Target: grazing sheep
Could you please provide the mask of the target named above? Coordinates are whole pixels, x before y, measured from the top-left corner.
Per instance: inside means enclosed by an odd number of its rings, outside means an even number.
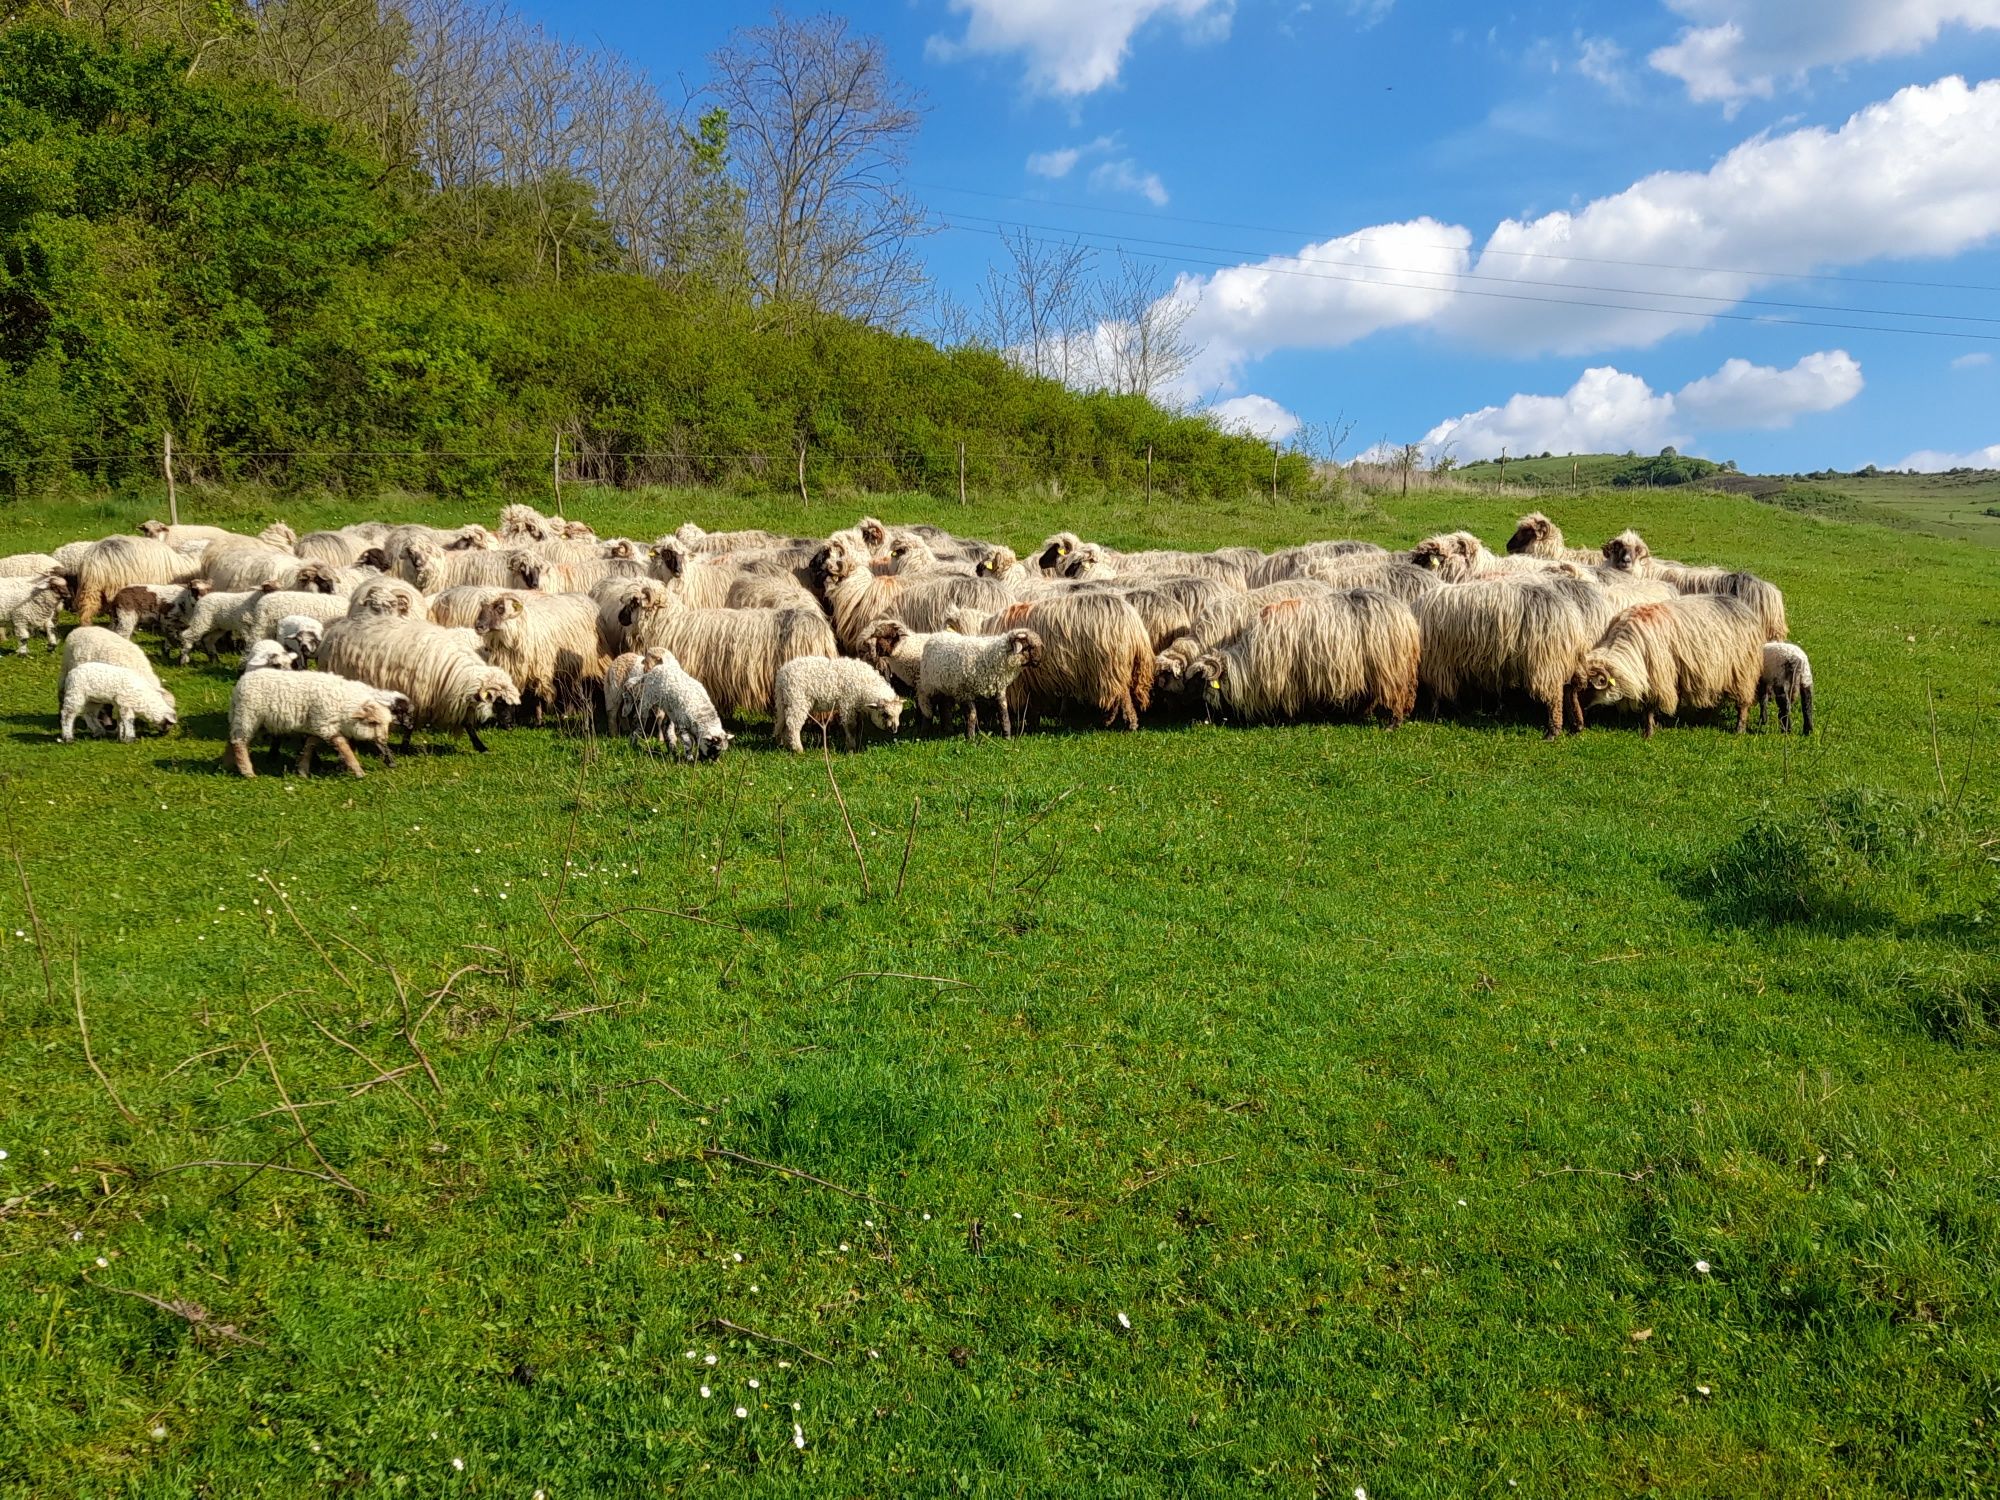
[[[626,652],[614,658],[607,669],[604,680],[604,693],[608,733],[615,735],[627,733],[636,722],[641,681],[649,668],[646,656],[637,652]]]
[[[1627,609],[1614,618],[1584,656],[1572,684],[1579,728],[1584,709],[1601,704],[1622,704],[1643,714],[1643,735],[1652,738],[1658,713],[1674,718],[1683,708],[1710,708],[1729,698],[1737,704],[1736,733],[1744,733],[1762,676],[1764,639],[1762,620],[1753,605],[1729,596],[1696,595]]]
[[[326,563],[299,558],[288,546],[280,547],[261,540],[240,537],[210,544],[200,556],[201,575],[213,583],[217,591],[232,592],[270,586],[287,589],[334,592],[335,569]]]
[[[107,709],[115,713],[119,741],[130,742],[136,738],[135,720],[141,719],[164,730],[171,730],[177,723],[173,696],[158,686],[157,681],[135,671],[106,662],[84,662],[65,672],[59,686],[59,737],[62,743],[73,743],[75,721],[82,716],[93,734],[99,734],[98,711]]]
[[[96,626],[82,626],[72,631],[63,639],[58,684],[80,666],[95,663],[115,666],[144,678],[156,688],[162,686],[153,666],[142,648],[111,630]]]
[[[424,595],[415,587],[401,578],[386,575],[371,580],[357,588],[349,597],[348,618],[368,616],[425,619],[427,606]]]
[[[1187,631],[1171,641],[1155,655],[1155,691],[1180,692],[1187,684],[1187,671],[1200,656],[1233,640],[1259,617],[1267,606],[1287,599],[1312,598],[1337,592],[1336,587],[1315,579],[1298,578],[1265,585],[1247,593],[1233,591],[1212,601],[1191,617]],[[1426,589],[1444,586],[1435,576],[1399,563],[1395,566],[1422,581]],[[1376,579],[1371,573],[1346,587],[1376,587]],[[1401,597],[1393,589],[1377,589]]]
[[[394,762],[387,742],[395,720],[394,696],[363,682],[328,673],[246,671],[233,690],[229,712],[228,755],[232,766],[245,778],[256,777],[250,758],[250,744],[261,735],[268,735],[274,745],[286,737],[301,736],[304,742],[296,767],[299,776],[309,776],[314,747],[323,740],[333,749],[350,775],[360,779],[364,774],[350,742],[375,742],[386,765]]]
[[[1577,666],[1614,614],[1605,592],[1588,580],[1552,573],[1542,576],[1505,577],[1470,581],[1433,592],[1415,606],[1421,629],[1420,680],[1437,704],[1452,702],[1474,691],[1498,697],[1513,691],[1524,692],[1546,711],[1546,737],[1557,738],[1567,717],[1574,723],[1575,703],[1569,688]]]
[[[351,607],[350,596],[295,591],[271,590],[257,596],[240,616],[247,638],[254,640],[278,636],[278,623],[289,617],[308,617],[325,625],[346,617]]]
[[[844,543],[829,543],[815,558],[822,595],[831,606],[835,632],[844,650],[858,652],[863,634],[874,621],[896,617],[915,630],[939,629],[950,610],[963,607],[986,612],[1001,610],[1013,601],[1009,588],[990,578],[955,574],[899,576],[875,576],[854,548]]]
[[[284,617],[277,622],[274,633],[275,639],[293,656],[295,668],[303,669],[314,659],[323,641],[326,625],[330,623],[311,616],[295,615]]]
[[[1430,537],[1415,545],[1405,559],[1415,566],[1435,572],[1448,582],[1458,582],[1495,565],[1496,559],[1477,537],[1468,532],[1459,531]]]
[[[899,728],[902,701],[895,688],[867,663],[851,658],[799,657],[780,665],[774,679],[773,733],[777,744],[795,753],[802,753],[801,730],[808,717],[825,730],[829,722],[839,722],[847,750],[853,752],[862,746],[869,722],[893,735]]]
[[[647,669],[640,681],[636,721],[631,735],[635,749],[646,737],[667,742],[681,758],[691,761],[717,759],[728,749],[733,737],[723,729],[720,716],[703,683],[683,669],[671,650],[658,646],[649,648],[644,657]]]
[[[672,537],[694,553],[710,556],[745,551],[759,551],[790,546],[793,540],[764,530],[751,529],[729,532],[708,533],[693,522],[687,522],[677,528]]]
[[[620,618],[628,650],[664,646],[676,656],[683,668],[702,683],[723,715],[741,717],[745,712],[771,713],[776,673],[784,663],[800,656],[834,657],[840,653],[832,628],[819,610],[692,609],[685,606],[671,590],[636,596],[624,606]]]
[[[207,592],[209,587],[204,579],[185,585],[135,585],[120,590],[109,600],[108,609],[115,631],[129,639],[141,624],[163,634],[176,608],[191,607],[189,595]]]
[[[0,557],[0,579],[13,579],[38,577],[48,573],[65,571],[61,562],[53,554],[37,553],[23,553]]]
[[[1712,595],[1739,598],[1757,613],[1767,641],[1783,641],[1789,634],[1783,594],[1775,585],[1750,572],[1688,566],[1655,559],[1649,570],[1649,578],[1671,586],[1680,596]]]
[[[414,729],[465,730],[476,752],[487,750],[478,729],[490,722],[499,706],[519,706],[521,693],[504,671],[483,661],[472,647],[477,641],[465,632],[438,627],[419,619],[365,615],[352,617],[328,627],[316,657],[323,670],[405,695],[410,704],[409,726],[405,729],[403,748],[408,750]]]
[[[1298,718],[1306,713],[1350,712],[1362,717],[1379,712],[1393,729],[1415,708],[1419,682],[1420,626],[1408,603],[1385,594],[1363,589],[1303,599],[1280,600],[1264,607],[1257,620],[1232,642],[1200,658],[1188,671],[1189,686],[1200,686],[1211,713],[1223,708],[1250,721]]]
[[[1505,552],[1510,555],[1522,555],[1556,561],[1564,561],[1590,565],[1601,561],[1601,552],[1566,547],[1562,530],[1542,512],[1533,512],[1521,517],[1505,545]]]
[[[967,740],[978,738],[978,700],[993,699],[998,702],[1004,737],[1013,738],[1013,723],[1006,698],[1019,675],[1036,664],[1042,650],[1042,640],[1032,629],[1016,628],[995,636],[964,636],[942,631],[926,638],[921,657],[917,705],[920,718],[931,719],[938,700],[965,706]]]
[[[226,641],[246,642],[258,638],[248,633],[247,619],[258,602],[267,595],[264,590],[226,591],[218,589],[199,595],[189,594],[164,617],[181,667],[189,665],[193,651],[198,648],[205,651],[211,664],[219,660],[219,647]]]
[[[201,566],[200,560],[148,537],[112,536],[90,544],[76,556],[74,569],[77,579],[74,609],[81,624],[92,624],[105,603],[125,587],[137,584],[182,584],[196,576]]]
[[[432,623],[449,628],[472,628],[484,607],[506,590],[500,587],[467,584],[449,588],[429,599],[425,615]]]
[[[1757,692],[1758,720],[1760,727],[1767,723],[1769,703],[1775,698],[1778,708],[1781,731],[1788,734],[1791,730],[1791,706],[1795,700],[1802,710],[1802,734],[1811,735],[1813,731],[1813,677],[1810,662],[1803,649],[1789,642],[1767,642],[1762,649],[1762,663]]]
[[[601,684],[607,659],[598,642],[595,602],[585,594],[542,595],[509,590],[494,597],[480,611],[474,625],[487,660],[508,673],[525,698],[533,695],[535,724],[542,723],[545,705],[561,711],[591,711],[591,689]]]
[[[38,632],[44,634],[50,653],[57,647],[56,623],[59,614],[70,593],[68,581],[60,571],[23,578],[0,578],[0,624],[11,630],[16,640],[16,654],[26,655],[28,635]]]
[[[1084,592],[1012,605],[985,619],[981,633],[995,634],[1019,628],[1031,629],[1042,642],[1041,652],[1010,688],[1008,708],[1014,719],[1022,722],[1043,703],[1068,700],[1098,709],[1107,728],[1121,720],[1127,729],[1137,730],[1139,714],[1150,706],[1156,656],[1144,623],[1130,605],[1115,593]]]
[[[258,670],[273,669],[289,671],[296,669],[299,664],[291,649],[274,637],[253,642],[245,651],[240,664],[239,675]]]

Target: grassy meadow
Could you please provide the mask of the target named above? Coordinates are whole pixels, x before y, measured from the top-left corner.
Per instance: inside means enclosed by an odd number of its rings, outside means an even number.
[[[1658,554],[1746,566],[1780,583],[1820,684],[1813,740],[1684,723],[1647,742],[1613,718],[1551,746],[1528,709],[1416,720],[1394,733],[1337,722],[1250,730],[1163,718],[1137,735],[1051,730],[1008,741],[911,737],[852,756],[784,756],[752,725],[720,764],[692,769],[572,732],[511,730],[347,778],[224,774],[229,668],[163,669],[182,728],[132,745],[54,741],[55,660],[0,658],[0,761],[12,853],[0,902],[0,1492],[24,1496],[845,1494],[1974,1495],[2000,1490],[2000,991],[1995,736],[2000,596],[1990,549],[1714,495],[1621,492],[1547,504],[1576,542],[1638,524]],[[1354,506],[889,496],[822,504],[657,491],[569,497],[600,532],[650,536],[681,521],[827,531],[866,510],[1028,544],[1063,526],[1116,545],[1282,543],[1346,534],[1399,544],[1462,523],[1499,545],[1523,502],[1443,492]],[[488,507],[187,497],[185,520],[489,519]],[[0,513],[8,552],[133,527],[152,502],[25,502]]]

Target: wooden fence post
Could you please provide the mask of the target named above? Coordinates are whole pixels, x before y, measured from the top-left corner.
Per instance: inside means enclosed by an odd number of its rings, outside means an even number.
[[[557,517],[563,516],[560,486],[561,447],[561,434],[559,429],[555,432],[552,465],[552,479],[553,501]]]
[[[966,445],[964,440],[960,440],[957,445],[958,469],[958,487],[959,503],[963,506],[967,504],[966,483]]]
[[[1273,445],[1273,460],[1271,486],[1271,497],[1274,502],[1278,499],[1279,446],[1274,440]]]
[[[173,448],[171,432],[167,431],[163,433],[163,470],[167,487],[169,504],[169,521],[171,525],[178,526],[178,517],[176,483],[173,466]]]
[[[810,502],[806,484],[805,472],[807,445],[805,437],[801,435],[798,441],[797,470],[798,484],[803,507],[809,508]]]
[[[1146,452],[1146,498],[1149,505],[1153,497],[1153,445],[1148,444]]]

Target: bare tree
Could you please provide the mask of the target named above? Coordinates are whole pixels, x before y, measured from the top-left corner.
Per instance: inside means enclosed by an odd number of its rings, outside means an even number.
[[[1096,325],[1090,345],[1097,384],[1117,394],[1139,394],[1159,399],[1185,375],[1200,350],[1184,331],[1198,304],[1193,296],[1184,294],[1179,283],[1162,288],[1163,273],[1158,265],[1133,259],[1120,251],[1116,273],[1101,281],[1095,297]]]
[[[1078,240],[1038,239],[1024,229],[999,231],[1006,259],[989,267],[981,291],[981,320],[986,341],[1026,372],[1075,384],[1090,370],[1093,316],[1089,278],[1096,253]]]
[[[1413,442],[1397,446],[1390,455],[1390,469],[1400,476],[1402,494],[1407,495],[1412,474],[1419,471],[1423,455],[1422,444]]]
[[[711,92],[728,114],[745,201],[750,285],[760,299],[845,314],[880,324],[900,323],[918,306],[923,283],[914,242],[929,231],[923,211],[908,195],[901,176],[921,117],[917,98],[893,78],[881,40],[851,33],[845,19],[829,15],[797,20],[775,11],[767,25],[739,30],[712,58]]]

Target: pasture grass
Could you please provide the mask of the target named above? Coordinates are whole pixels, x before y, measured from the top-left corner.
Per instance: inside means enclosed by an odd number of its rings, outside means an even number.
[[[1556,517],[1579,540],[1638,523],[1659,554],[1744,565],[1780,582],[1819,679],[1821,733],[1810,742],[1686,723],[1647,743],[1616,721],[1551,747],[1526,709],[1417,720],[1394,733],[1339,723],[1248,730],[1166,720],[1135,735],[1052,729],[1010,742],[911,738],[852,757],[819,755],[784,756],[753,726],[720,765],[690,769],[568,732],[504,731],[484,758],[448,744],[360,781],[222,772],[227,670],[168,669],[182,731],[135,745],[54,743],[54,661],[0,659],[0,742],[12,859],[1,921],[0,1485],[17,1495],[1223,1494],[1976,1494],[2000,1486],[2000,1227],[1993,712],[2000,629],[1990,552],[1724,497],[1586,495]],[[814,506],[803,526],[928,518],[1025,547],[1063,525],[1118,545],[1259,543],[1352,533],[1398,543],[1456,524],[1503,539],[1519,502],[1443,493],[1355,506],[1074,502],[1028,493],[967,507],[911,495]],[[651,535],[680,521],[800,527],[797,503],[661,493],[572,497],[601,532]],[[12,550],[130,526],[154,507],[143,496],[14,507],[1,519]],[[199,495],[189,520],[468,514],[410,496],[363,506]]]

